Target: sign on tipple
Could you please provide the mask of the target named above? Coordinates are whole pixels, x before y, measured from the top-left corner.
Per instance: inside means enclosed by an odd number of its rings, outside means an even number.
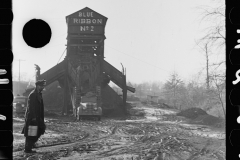
[[[104,26],[94,26],[88,25],[90,26],[83,25],[80,25],[76,26],[69,26],[68,29],[68,33],[84,33],[88,34],[86,33],[92,34],[90,33],[95,34],[104,34]]]
[[[104,34],[105,25],[106,25],[107,18],[96,12],[87,7],[70,15],[66,17],[67,22],[68,26],[68,32],[70,33],[95,34]]]
[[[88,18],[70,18],[70,23],[68,24],[74,24],[72,25],[76,24],[91,25],[103,25],[103,19],[98,19],[90,18],[92,19]]]

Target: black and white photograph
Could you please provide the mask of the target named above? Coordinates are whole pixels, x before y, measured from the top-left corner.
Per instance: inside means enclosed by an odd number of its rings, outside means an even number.
[[[130,0],[70,0],[13,0],[12,45],[13,58],[12,69],[13,101],[13,159],[20,160],[142,160],[226,160],[226,154],[226,54],[225,1],[221,0]],[[1,79],[0,83],[6,83],[6,79]],[[0,74],[4,75],[5,71],[0,69]]]

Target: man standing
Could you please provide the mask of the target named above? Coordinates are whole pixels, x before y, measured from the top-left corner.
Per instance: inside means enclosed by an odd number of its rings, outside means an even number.
[[[32,148],[35,147],[35,143],[36,143],[40,136],[44,134],[46,127],[44,121],[44,106],[42,97],[42,93],[41,93],[44,88],[46,84],[46,80],[38,80],[35,84],[37,85],[36,86],[34,90],[30,93],[28,98],[27,107],[25,114],[25,124],[23,128],[22,133],[26,137],[25,142],[25,148],[24,152],[29,153],[34,153],[37,151],[33,151]],[[35,136],[29,136],[28,133],[28,129],[29,125],[33,125],[38,126],[37,133],[37,135]]]

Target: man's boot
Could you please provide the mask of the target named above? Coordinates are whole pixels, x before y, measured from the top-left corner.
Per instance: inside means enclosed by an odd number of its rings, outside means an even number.
[[[28,141],[26,137],[25,143],[25,147],[24,152],[27,153],[35,153],[37,152],[32,150],[32,145],[30,141],[29,140]]]
[[[32,147],[33,148],[37,148],[36,144],[34,143]]]

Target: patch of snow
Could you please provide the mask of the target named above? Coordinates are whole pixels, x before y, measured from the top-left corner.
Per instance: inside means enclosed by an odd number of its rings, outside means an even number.
[[[17,133],[13,133],[14,141],[13,140],[13,145],[20,144],[20,143],[24,143],[25,142],[25,138],[23,134]]]
[[[22,122],[26,121],[22,118],[15,117],[17,118],[13,118],[13,120]]]
[[[158,118],[154,116],[146,116],[146,119],[149,120],[154,120],[154,121],[158,120]]]
[[[220,139],[225,139],[225,133],[217,132],[208,132],[196,131],[192,131],[193,134],[204,137],[208,137]]]

